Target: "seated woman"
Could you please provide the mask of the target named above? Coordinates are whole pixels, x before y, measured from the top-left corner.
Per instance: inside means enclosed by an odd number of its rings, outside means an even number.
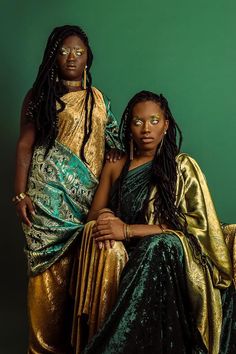
[[[121,135],[127,154],[115,164],[107,163],[104,168],[88,219],[97,221],[87,224],[83,236],[77,274],[76,297],[73,332],[73,340],[77,354],[82,350],[83,318],[87,320],[89,340],[100,326],[99,331],[90,341],[82,353],[107,354],[120,353],[124,354],[141,353],[204,353],[217,354],[236,353],[236,326],[235,293],[232,284],[232,264],[204,176],[195,160],[186,154],[179,152],[182,136],[169,108],[167,100],[161,95],[143,90],[131,99],[124,112],[121,124]]]

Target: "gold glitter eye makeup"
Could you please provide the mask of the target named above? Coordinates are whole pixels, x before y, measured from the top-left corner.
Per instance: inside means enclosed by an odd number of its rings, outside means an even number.
[[[76,56],[78,57],[82,55],[84,53],[84,49],[80,48],[75,48],[69,49],[71,48],[62,47],[60,50],[60,54],[63,55],[70,55],[68,54],[72,53]]]
[[[83,54],[84,50],[85,49],[77,49],[74,51],[76,56],[81,56]]]
[[[132,121],[135,126],[139,126],[143,124],[142,120],[138,118],[135,118],[135,116],[132,120]]]
[[[156,117],[152,117],[150,120],[151,124],[155,125],[159,123],[159,119]]]
[[[60,54],[63,55],[68,55],[70,52],[71,51],[67,48],[64,47],[60,48]]]

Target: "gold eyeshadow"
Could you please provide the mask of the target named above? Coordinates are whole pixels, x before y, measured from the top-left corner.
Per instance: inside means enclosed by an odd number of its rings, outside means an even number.
[[[68,54],[72,53],[76,56],[78,57],[82,55],[83,54],[85,50],[82,48],[68,48],[63,46],[63,47],[60,48],[60,54],[64,56],[66,55],[70,55]]]
[[[144,120],[140,117],[133,117],[132,119],[132,123],[136,126],[141,126],[144,122]],[[155,125],[159,123],[160,119],[161,118],[157,115],[152,115],[154,116],[150,116],[149,121],[151,124]]]

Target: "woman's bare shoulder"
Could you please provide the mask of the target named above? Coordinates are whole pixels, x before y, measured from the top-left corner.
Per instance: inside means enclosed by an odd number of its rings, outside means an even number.
[[[109,174],[111,179],[111,183],[113,184],[118,177],[119,177],[127,159],[127,156],[125,155],[120,158],[120,159],[115,162],[110,162],[108,160],[105,164],[103,172]]]

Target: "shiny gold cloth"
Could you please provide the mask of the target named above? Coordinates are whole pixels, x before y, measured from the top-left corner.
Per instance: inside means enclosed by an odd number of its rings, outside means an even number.
[[[177,158],[178,171],[176,204],[185,215],[188,225],[187,231],[194,239],[202,252],[198,253],[189,240],[183,233],[170,230],[181,239],[185,255],[186,279],[193,311],[196,319],[196,323],[209,354],[218,354],[220,341],[222,318],[222,308],[220,290],[228,287],[232,280],[232,264],[229,252],[227,248],[221,226],[217,217],[204,175],[195,160],[185,154],[179,154]],[[73,343],[76,348],[76,354],[80,353],[80,336],[81,332],[80,323],[81,314],[88,314],[88,325],[91,329],[90,338],[102,323],[105,316],[99,314],[108,313],[111,307],[106,302],[108,298],[102,291],[108,294],[113,290],[112,303],[114,303],[121,271],[128,259],[122,244],[116,243],[120,247],[118,255],[119,266],[116,273],[114,266],[117,261],[112,258],[111,266],[106,255],[106,251],[98,252],[90,238],[92,223],[86,227],[83,235],[84,239],[81,249],[78,277],[73,332]],[[235,229],[231,230],[225,228],[228,232],[226,239],[234,254],[234,268],[236,271],[236,250]],[[150,201],[149,209],[147,213],[147,224],[154,224],[154,210],[153,205]],[[103,262],[106,262],[106,273],[103,269]],[[110,251],[114,255],[114,250]],[[93,290],[98,287],[98,291]]]
[[[29,278],[28,291],[28,304],[29,326],[29,343],[28,354],[41,354],[45,353],[62,354],[67,354],[72,353],[70,347],[70,339],[72,316],[72,304],[69,295],[69,289],[71,273],[72,260],[72,256],[66,255],[41,274]]]
[[[236,286],[236,224],[226,224],[222,226],[223,231],[225,240],[230,253],[231,258],[233,265],[233,278],[235,288]]]
[[[57,140],[61,143],[68,147],[78,156],[80,156],[80,152],[84,136],[85,116],[85,106],[86,90],[76,91],[65,94],[61,99],[66,105],[66,109],[59,113],[59,123]],[[105,129],[108,122],[108,117],[105,104],[102,93],[97,89],[93,87],[93,92],[95,100],[95,103],[93,111],[92,130],[89,140],[85,148],[85,156],[91,170],[96,177],[99,177],[103,164],[105,148]]]
[[[181,239],[185,254],[185,264],[188,288],[193,311],[196,319],[197,326],[201,334],[204,343],[208,350],[209,354],[218,354],[219,350],[222,320],[222,308],[220,290],[226,288],[231,284],[232,278],[232,268],[230,255],[225,242],[223,233],[210,195],[205,177],[202,172],[196,161],[186,154],[181,154],[177,156],[178,171],[176,204],[185,215],[188,227],[187,228],[188,234],[192,235],[202,250],[203,257],[195,255],[196,253],[185,235],[179,232],[173,232]],[[149,216],[149,223],[153,223],[153,205],[150,205]]]
[[[88,340],[90,340],[100,327],[111,310],[116,300],[121,273],[128,259],[128,255],[122,242],[115,242],[114,246],[108,250],[103,249],[99,250],[91,237],[92,229],[94,222],[89,222],[85,227],[83,234],[82,241],[81,250],[78,254],[78,268],[75,266],[77,281],[75,299],[76,297],[72,336],[72,342],[77,354],[81,352],[83,339],[81,337],[84,332],[83,327],[83,320],[82,316],[86,315],[88,330]]]

